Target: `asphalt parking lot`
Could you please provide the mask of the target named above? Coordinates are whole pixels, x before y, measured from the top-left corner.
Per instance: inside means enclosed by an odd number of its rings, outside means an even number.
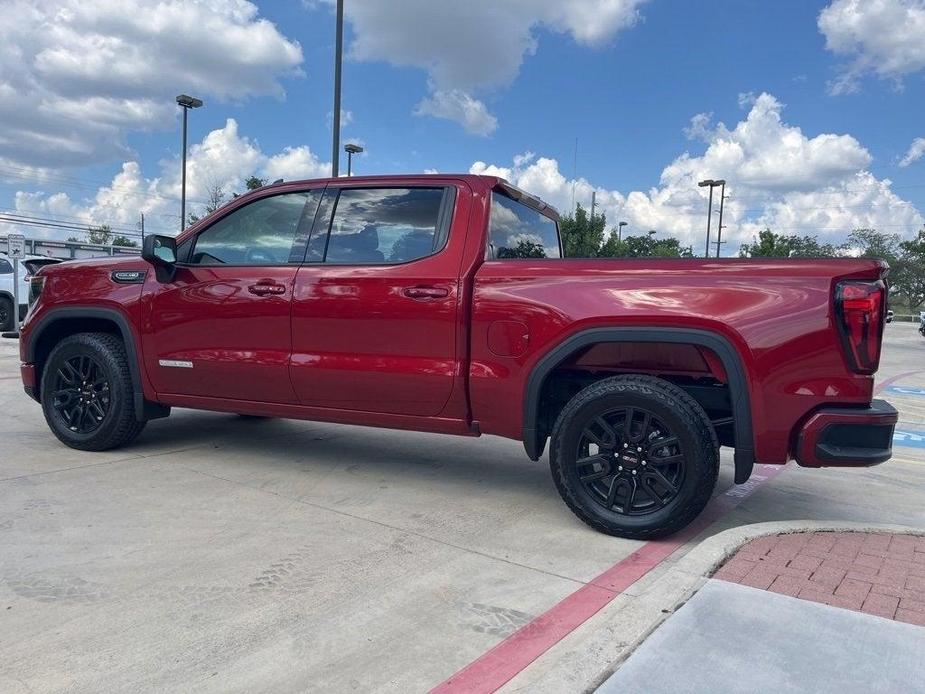
[[[152,422],[132,447],[105,453],[84,453],[65,448],[47,430],[39,407],[21,392],[16,341],[0,340],[0,623],[0,691],[125,691],[142,689],[216,691],[424,691],[433,688],[643,545],[594,533],[575,518],[557,496],[545,462],[531,464],[519,443],[491,438],[469,439],[282,420],[245,420],[231,415],[177,410],[168,419]],[[770,520],[845,520],[925,526],[925,341],[910,323],[888,325],[878,387],[901,412],[893,461],[870,470],[807,470],[790,465],[705,529],[701,537],[734,526]],[[510,690],[543,690],[529,685],[531,674],[583,656],[581,648],[557,647],[530,664],[507,685]],[[699,538],[693,538],[658,564],[625,597],[627,605]],[[731,454],[725,450],[718,493],[732,486]]]

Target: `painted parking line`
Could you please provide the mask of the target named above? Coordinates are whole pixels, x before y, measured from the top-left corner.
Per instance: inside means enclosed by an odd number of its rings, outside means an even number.
[[[918,374],[925,373],[925,370],[920,369],[918,370],[910,371],[898,374],[880,383],[875,387],[874,392],[875,394],[879,394],[892,385],[901,380]]]
[[[899,446],[918,448],[925,448],[925,431],[920,430],[902,429],[894,429],[893,444]]]
[[[891,394],[911,396],[925,397],[925,388],[901,385],[890,385],[885,387],[882,392]]]
[[[758,465],[748,483],[732,487],[714,498],[700,516],[684,530],[668,539],[647,542],[634,552],[571,594],[431,690],[431,694],[467,693],[476,694],[494,692],[568,635],[679,549],[737,506],[757,489],[782,471],[784,466]]]

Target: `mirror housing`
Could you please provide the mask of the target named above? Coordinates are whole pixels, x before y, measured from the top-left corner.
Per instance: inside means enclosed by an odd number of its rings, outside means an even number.
[[[176,238],[163,235],[150,235],[145,237],[143,244],[141,256],[155,268],[155,275],[157,280],[162,283],[168,283],[173,281],[177,259],[176,244]]]

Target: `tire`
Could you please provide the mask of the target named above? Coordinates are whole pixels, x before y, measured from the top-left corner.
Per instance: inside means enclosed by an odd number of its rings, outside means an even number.
[[[706,507],[716,483],[719,469],[719,444],[707,414],[696,401],[680,388],[662,379],[648,376],[618,376],[593,383],[572,398],[558,416],[551,436],[550,467],[558,491],[569,508],[584,522],[600,532],[629,539],[651,539],[672,534],[689,524]]]
[[[41,383],[41,403],[46,420],[51,430],[62,443],[77,450],[102,451],[123,446],[137,437],[146,425],[136,419],[133,395],[134,391],[126,352],[122,340],[108,333],[80,333],[65,338],[55,346],[45,363]]]
[[[12,331],[14,326],[14,320],[13,303],[11,299],[5,296],[0,296],[0,332]]]

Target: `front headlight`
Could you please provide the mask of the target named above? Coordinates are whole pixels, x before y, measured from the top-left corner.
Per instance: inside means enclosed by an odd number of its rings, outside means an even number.
[[[29,277],[29,290],[28,303],[31,308],[42,292],[45,284],[45,277],[40,275]]]

